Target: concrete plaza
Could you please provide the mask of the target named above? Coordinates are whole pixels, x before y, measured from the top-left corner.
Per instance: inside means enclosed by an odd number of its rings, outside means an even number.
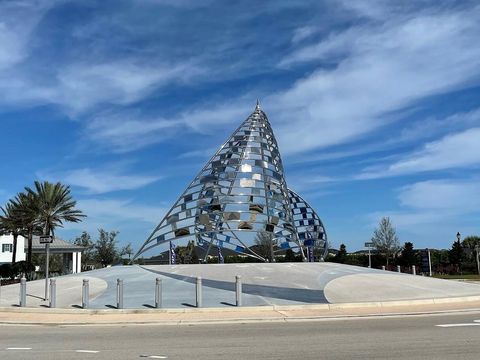
[[[203,289],[203,307],[218,308],[232,307],[235,303],[235,276],[240,274],[243,285],[243,306],[275,306],[382,302],[444,299],[480,296],[480,285],[431,278],[331,263],[282,263],[270,264],[257,263],[251,264],[168,265],[148,266],[120,266],[86,272],[57,278],[57,308],[71,309],[81,307],[82,279],[90,279],[90,308],[95,309],[116,308],[116,283],[118,278],[122,279],[124,284],[124,309],[147,309],[154,306],[155,278],[162,278],[162,308],[189,308],[195,306],[195,284],[197,275],[202,277]],[[27,307],[45,307],[43,281],[27,282]],[[19,292],[19,284],[1,287],[0,307],[18,306]]]

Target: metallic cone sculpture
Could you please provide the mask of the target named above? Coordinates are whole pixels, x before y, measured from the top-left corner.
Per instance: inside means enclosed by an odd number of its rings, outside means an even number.
[[[255,110],[234,132],[207,163],[190,184],[161,221],[134,257],[135,259],[152,249],[170,243],[184,243],[193,240],[197,246],[203,249],[203,262],[209,255],[217,255],[223,259],[221,248],[264,261],[273,260],[274,254],[290,249],[300,253],[304,261],[313,261],[314,250],[322,258],[328,249],[325,230],[319,217],[301,197],[287,188],[282,162],[275,137],[267,117],[257,102]],[[270,247],[269,256],[259,252],[258,248],[266,244]]]

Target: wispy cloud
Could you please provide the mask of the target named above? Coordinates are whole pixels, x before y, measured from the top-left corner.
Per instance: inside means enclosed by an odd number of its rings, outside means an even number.
[[[367,215],[367,220],[372,228],[377,225],[380,218],[384,216],[390,216],[400,233],[406,235],[406,241],[420,241],[416,245],[428,246],[424,239],[436,238],[436,242],[430,242],[430,246],[442,247],[449,243],[447,239],[453,240],[457,231],[466,232],[477,231],[469,220],[478,218],[480,211],[477,206],[480,201],[480,186],[477,178],[462,180],[443,179],[418,182],[399,188],[397,192],[397,200],[401,208],[374,212]]]
[[[156,225],[164,216],[166,209],[162,207],[150,206],[136,203],[132,200],[106,199],[99,199],[81,199],[77,201],[77,208],[88,216],[80,223],[67,223],[64,228],[60,232],[61,236],[78,236],[80,231],[87,231],[95,236],[97,229],[114,230],[120,231],[119,239],[125,242],[133,242],[135,247],[140,245],[147,237],[151,231],[152,226]]]
[[[44,178],[53,181],[61,181],[69,185],[76,186],[83,189],[88,193],[97,194],[107,193],[116,191],[137,189],[162,179],[162,176],[154,176],[135,174],[125,174],[115,167],[107,166],[101,169],[83,168],[70,170],[65,172],[55,173],[44,173],[40,172],[37,174],[40,178]]]
[[[361,174],[356,177],[359,179],[371,179],[398,175],[402,175],[430,171],[472,166],[480,164],[480,128],[472,128],[465,131],[445,136],[439,140],[428,143],[419,151],[404,156],[399,160],[385,167],[377,167],[365,169]]]
[[[418,209],[453,210],[458,213],[472,212],[470,211],[480,212],[478,205],[480,201],[480,184],[477,178],[473,180],[432,180],[415,183],[401,188],[399,192],[398,199],[402,206]]]
[[[470,85],[472,80],[480,73],[480,46],[476,39],[480,29],[477,19],[480,13],[477,7],[466,10],[437,7],[432,9],[412,11],[397,17],[386,17],[385,21],[355,25],[320,42],[300,49],[285,58],[281,65],[294,64],[308,61],[318,63],[320,69],[298,82],[290,89],[272,96],[268,101],[269,107],[275,110],[275,118],[283,123],[277,129],[284,151],[296,152],[348,142],[392,122],[392,114],[427,97]],[[327,57],[340,59],[334,68],[321,68],[322,61]],[[291,118],[299,119],[292,123]]]

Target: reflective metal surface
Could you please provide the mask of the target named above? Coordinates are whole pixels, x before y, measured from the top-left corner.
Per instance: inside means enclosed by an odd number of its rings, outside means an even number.
[[[270,124],[266,115],[257,103],[255,110],[226,141],[197,175],[152,233],[134,257],[142,256],[151,250],[171,242],[184,244],[193,239],[195,245],[204,250],[203,261],[210,254],[218,254],[214,249],[230,249],[236,253],[266,261],[265,255],[260,254],[253,245],[261,243],[261,239],[268,239],[273,254],[290,249],[301,254],[306,261],[305,238],[314,239],[315,247],[322,256],[327,249],[326,233],[320,218],[300,196],[288,189],[284,177],[284,171],[277,143]]]

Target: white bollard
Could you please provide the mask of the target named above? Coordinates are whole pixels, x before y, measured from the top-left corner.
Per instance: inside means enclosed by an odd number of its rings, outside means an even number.
[[[397,272],[400,273],[401,273],[401,266],[399,265],[397,265]]]
[[[26,305],[26,280],[25,278],[21,278],[20,285],[20,307],[25,307]]]
[[[50,279],[50,290],[49,303],[49,307],[51,308],[55,308],[56,306],[56,279]]]
[[[196,280],[196,307],[198,308],[202,307],[202,279],[201,277],[197,277]]]
[[[83,281],[82,290],[82,307],[83,309],[87,309],[89,306],[89,281],[88,279],[84,279]]]
[[[242,276],[238,275],[236,277],[236,306],[242,306],[242,284],[241,277]]]
[[[123,309],[123,280],[121,279],[117,279],[117,309]]]
[[[416,266],[414,265],[412,265],[412,275],[416,275]]]
[[[155,308],[161,308],[162,306],[162,279],[160,278],[156,278],[155,291]]]

